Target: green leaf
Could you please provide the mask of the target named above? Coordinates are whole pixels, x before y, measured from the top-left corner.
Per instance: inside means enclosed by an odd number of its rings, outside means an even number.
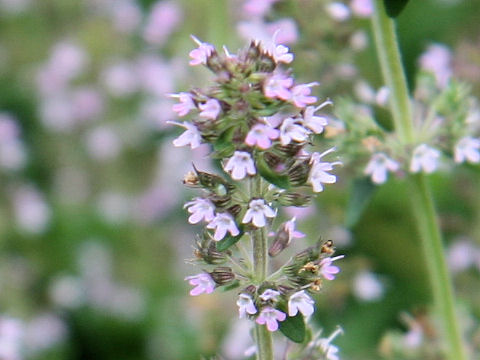
[[[264,159],[262,155],[256,157],[256,163],[257,169],[260,175],[265,179],[271,183],[283,189],[288,189],[291,187],[288,176],[279,174],[272,170],[269,166]]]
[[[216,243],[216,247],[218,251],[222,252],[226,250],[233,245],[239,241],[243,235],[243,230],[240,229],[240,231],[239,235],[235,236],[228,235],[223,239],[221,240]]]
[[[403,10],[409,0],[384,0],[384,3],[387,14],[389,17],[394,18],[398,16]]]
[[[347,228],[351,228],[356,225],[361,216],[369,203],[375,192],[377,188],[377,186],[371,182],[370,178],[360,178],[354,180],[351,186],[350,191],[350,195],[347,207],[345,225]]]
[[[299,312],[297,315],[292,317],[288,316],[285,321],[279,323],[279,330],[288,338],[292,341],[298,343],[302,343],[305,339],[306,333],[306,329],[303,315]]]

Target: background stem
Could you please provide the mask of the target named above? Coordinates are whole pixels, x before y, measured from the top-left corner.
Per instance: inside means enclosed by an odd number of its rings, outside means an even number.
[[[429,280],[437,313],[441,321],[443,341],[447,348],[448,360],[467,360],[466,355],[457,318],[455,314],[455,303],[452,283],[448,273],[439,225],[437,219],[432,196],[423,174],[416,174],[408,179],[410,199],[416,221],[429,276]],[[410,145],[414,142],[413,121],[409,95],[405,76],[395,31],[395,22],[386,15],[383,0],[375,0],[375,9],[372,22],[376,48],[384,79],[390,91],[390,104],[396,132],[402,144]]]

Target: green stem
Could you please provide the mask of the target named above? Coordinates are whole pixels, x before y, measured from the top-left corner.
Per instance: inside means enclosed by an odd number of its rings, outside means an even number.
[[[253,264],[255,281],[260,285],[266,278],[268,273],[268,248],[266,232],[264,228],[259,228],[251,232],[253,249]],[[273,360],[273,346],[271,333],[268,330],[265,325],[255,324],[255,337],[257,348],[257,360]],[[262,178],[258,175],[250,180],[250,194],[251,198],[262,197]]]
[[[380,64],[383,77],[390,92],[390,102],[395,129],[401,141],[408,144],[412,142],[413,138],[413,123],[407,84],[401,60],[395,29],[394,21],[387,16],[385,10],[382,0],[375,0],[375,10],[372,19],[373,30],[375,41],[377,54]]]
[[[417,224],[429,277],[430,284],[436,309],[441,322],[443,333],[443,342],[447,348],[448,360],[463,360],[467,359],[455,310],[455,303],[452,283],[448,273],[442,241],[441,233],[437,219],[432,196],[423,173],[412,176],[408,179],[410,199]],[[394,22],[386,15],[383,0],[375,0],[375,10],[372,21],[376,47],[384,79],[390,90],[390,103],[396,131],[402,144],[407,145],[412,144],[414,139],[413,122],[410,100],[396,36]]]

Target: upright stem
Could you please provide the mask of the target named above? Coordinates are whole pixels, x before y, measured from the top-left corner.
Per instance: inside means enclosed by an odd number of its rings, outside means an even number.
[[[268,250],[267,237],[264,228],[259,228],[252,232],[253,258],[253,265],[255,277],[255,281],[260,284],[264,281],[268,273]],[[255,324],[255,337],[257,348],[257,360],[273,360],[273,346],[271,333],[268,330],[265,325]],[[262,178],[258,175],[251,179],[250,186],[250,196],[253,198],[262,196]]]
[[[434,299],[435,306],[442,324],[443,336],[443,342],[446,346],[448,359],[453,360],[467,360],[458,322],[455,313],[455,303],[452,284],[448,274],[442,241],[441,233],[437,219],[432,196],[423,174],[418,174],[407,179],[410,187],[410,199],[417,224]],[[391,92],[390,101],[391,109],[396,131],[403,145],[412,144],[414,138],[412,114],[405,76],[402,64],[393,21],[386,15],[383,0],[375,0],[375,9],[372,21],[376,47],[384,79]]]

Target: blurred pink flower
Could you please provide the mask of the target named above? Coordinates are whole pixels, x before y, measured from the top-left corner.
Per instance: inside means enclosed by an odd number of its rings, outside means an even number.
[[[115,97],[125,97],[131,95],[138,90],[139,85],[139,81],[137,77],[135,65],[130,63],[131,62],[120,60],[122,61],[115,62],[105,67],[102,71],[100,77],[102,84],[107,90],[109,94]]]
[[[99,161],[103,161],[110,160],[116,157],[119,153],[122,147],[122,143],[115,129],[110,126],[106,125],[102,125],[92,129],[87,135],[85,140],[86,142],[86,148],[90,156],[94,159]]]
[[[147,19],[147,22],[143,32],[143,37],[146,42],[156,45],[163,45],[167,40],[171,33],[179,26],[183,19],[183,15],[180,7],[176,1],[158,1],[153,5],[150,13]]]
[[[112,5],[110,10],[110,14],[114,28],[118,31],[124,33],[131,33],[138,27],[142,20],[142,12],[140,7],[135,1],[131,0],[116,0]]]
[[[452,75],[451,63],[452,59],[452,55],[450,50],[447,46],[442,44],[435,43],[428,46],[427,50],[421,55],[419,60],[420,66],[423,70],[433,73],[436,79],[437,84],[440,88],[444,88],[447,84]]]
[[[15,219],[16,224],[22,229],[30,233],[35,234],[43,233],[46,230],[50,220],[51,215],[51,211],[42,194],[32,186],[28,185],[22,185],[13,191],[12,197]]]

